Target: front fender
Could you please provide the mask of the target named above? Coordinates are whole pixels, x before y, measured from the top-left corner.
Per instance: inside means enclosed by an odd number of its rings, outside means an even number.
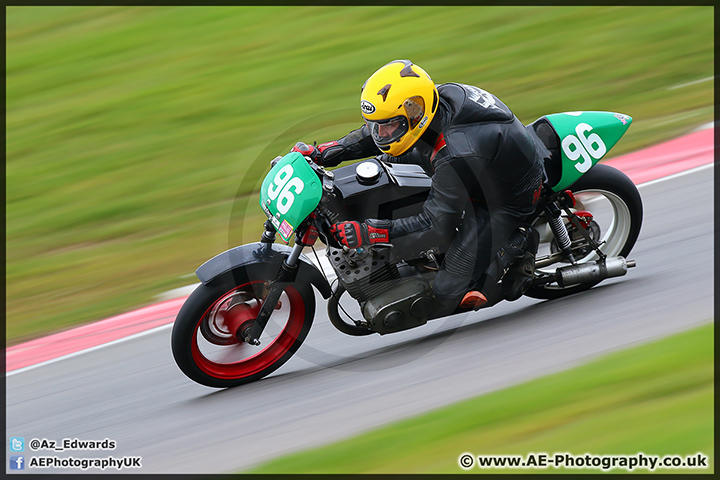
[[[218,254],[197,268],[196,273],[197,277],[204,285],[208,285],[216,278],[237,268],[253,264],[265,264],[279,267],[293,249],[289,246],[278,244],[270,244],[271,248],[266,255],[260,255],[262,243],[258,243],[242,245]],[[331,288],[327,281],[322,274],[306,255],[301,254],[299,258],[298,270],[296,280],[297,282],[310,283],[316,287],[325,299],[331,297]]]

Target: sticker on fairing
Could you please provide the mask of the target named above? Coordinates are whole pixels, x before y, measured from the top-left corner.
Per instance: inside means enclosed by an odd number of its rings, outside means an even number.
[[[622,123],[623,125],[627,125],[628,121],[629,121],[630,117],[626,115],[618,113],[615,113],[614,116],[619,119]]]
[[[288,220],[283,220],[278,229],[280,233],[283,238],[289,238],[292,233],[294,229],[287,221]]]

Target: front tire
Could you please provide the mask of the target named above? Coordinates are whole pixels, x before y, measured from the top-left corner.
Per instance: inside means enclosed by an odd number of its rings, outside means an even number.
[[[570,187],[577,201],[574,210],[589,210],[600,222],[600,213],[605,214],[602,226],[596,223],[593,227],[598,229],[600,240],[607,242],[599,248],[608,257],[621,256],[627,258],[638,238],[643,218],[643,207],[641,198],[636,186],[623,172],[604,164],[596,164]],[[601,281],[594,281],[564,288],[555,283],[532,287],[524,294],[532,298],[545,299],[553,299],[587,290]],[[593,251],[578,260],[578,264],[598,260],[597,254]],[[555,268],[566,265],[553,264],[552,266],[540,270],[546,273],[554,272]],[[546,241],[546,248],[550,244]]]
[[[186,301],[177,316],[172,330],[172,352],[177,365],[189,378],[202,385],[219,388],[232,387],[256,381],[272,373],[290,359],[304,341],[311,327],[315,311],[315,297],[312,287],[308,284],[294,283],[285,289],[260,339],[261,345],[255,346],[236,340],[233,330],[239,323],[254,320],[267,292],[265,282],[274,278],[278,270],[267,265],[251,265],[232,271],[214,280],[207,285],[200,284]]]

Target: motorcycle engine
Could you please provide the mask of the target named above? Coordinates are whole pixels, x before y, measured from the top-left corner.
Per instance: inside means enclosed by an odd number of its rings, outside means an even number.
[[[327,254],[330,262],[337,274],[338,280],[345,288],[348,293],[359,302],[364,318],[371,324],[371,329],[381,334],[391,333],[415,327],[426,323],[428,314],[434,306],[435,302],[432,292],[431,283],[436,272],[419,273],[416,268],[402,263],[389,246],[374,246],[345,251],[331,247],[327,247]]]
[[[397,266],[398,260],[393,254],[391,247],[380,247],[362,248],[346,251],[328,246],[327,253],[329,260],[337,274],[338,279],[352,297],[361,302],[365,301],[392,288],[400,276]]]

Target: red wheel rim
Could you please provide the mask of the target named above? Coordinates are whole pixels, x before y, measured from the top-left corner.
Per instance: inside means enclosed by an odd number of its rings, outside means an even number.
[[[230,363],[218,363],[206,357],[202,352],[198,344],[199,330],[201,324],[217,302],[213,303],[203,314],[194,329],[191,342],[191,351],[194,362],[203,372],[215,378],[228,379],[240,379],[259,373],[279,361],[290,349],[300,335],[304,323],[305,307],[303,299],[298,290],[289,285],[284,292],[288,297],[290,308],[288,318],[281,332],[267,345],[259,348],[256,353],[239,361]],[[245,290],[253,283],[261,283],[261,280],[244,284],[231,290],[221,297],[236,291]],[[258,348],[245,344],[241,344],[245,348]]]

